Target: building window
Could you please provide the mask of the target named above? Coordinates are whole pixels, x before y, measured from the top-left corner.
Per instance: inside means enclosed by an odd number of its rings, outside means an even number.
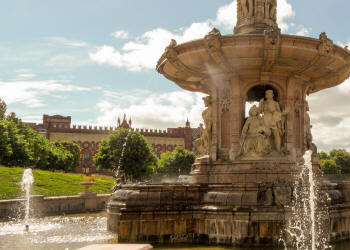
[[[90,154],[88,150],[84,150],[82,154],[82,158],[83,162],[89,162],[90,160]]]

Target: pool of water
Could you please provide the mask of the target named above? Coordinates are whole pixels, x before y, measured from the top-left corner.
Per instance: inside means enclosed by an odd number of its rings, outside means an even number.
[[[170,245],[166,246],[157,246],[153,249],[162,250],[247,250],[247,247],[243,248],[235,247],[225,247],[205,246],[181,245],[173,246]],[[336,245],[332,246],[332,250],[350,250],[350,241],[348,242],[343,242]],[[255,250],[281,250],[277,248],[264,248],[258,247],[260,248],[250,248],[248,249]],[[287,248],[289,249],[287,250],[293,250],[291,249]]]
[[[29,221],[29,231],[25,232],[25,225],[21,222],[6,222],[0,223],[0,250],[70,250],[96,243],[113,243],[115,238],[115,234],[107,232],[106,227],[107,220],[105,214],[90,214],[86,215],[59,216],[40,218],[42,219],[33,219]]]
[[[55,216],[29,220],[29,231],[25,232],[25,226],[22,221],[14,222],[0,222],[0,250],[72,250],[92,244],[105,243],[114,243],[116,238],[115,234],[109,233],[106,228],[107,220],[105,212],[97,214],[90,214],[63,216]],[[208,246],[182,245],[166,245],[154,247],[158,250],[219,250],[246,250],[247,248],[236,248]],[[350,250],[350,242],[344,242],[332,248],[335,250]],[[267,250],[275,250],[272,248],[263,248]],[[252,248],[255,249],[263,249],[261,248]]]

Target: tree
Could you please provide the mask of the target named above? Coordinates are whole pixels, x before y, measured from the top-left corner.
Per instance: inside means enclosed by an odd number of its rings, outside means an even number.
[[[184,147],[176,147],[174,151],[162,153],[161,157],[158,161],[158,173],[168,176],[188,175],[190,173],[191,167],[195,160],[195,154],[192,152],[183,148]]]
[[[322,151],[318,153],[319,160],[322,160],[329,159],[329,157],[327,153]]]
[[[5,102],[0,98],[0,119],[1,121],[5,119],[5,116],[7,107]]]
[[[341,170],[339,166],[338,166],[334,160],[329,159],[325,159],[320,162],[321,167],[324,174],[341,174]]]
[[[342,149],[335,149],[331,151],[330,150],[329,157],[330,155],[330,159],[334,160],[337,166],[341,169],[341,173],[343,174],[347,174],[350,173],[350,155],[346,150]]]
[[[134,179],[141,179],[142,177],[146,177],[152,174],[156,165],[156,158],[152,152],[144,137],[138,132],[120,128],[110,133],[109,137],[101,142],[98,153],[94,155],[94,160],[99,169],[106,169],[116,171],[120,164],[120,169],[124,174],[127,179],[131,177]]]
[[[51,142],[46,139],[30,128],[18,118],[16,116],[12,111],[4,120],[0,120],[0,164],[7,166],[18,166],[27,167],[29,166],[41,169],[54,170],[62,170],[66,172],[74,171],[79,164],[80,156],[80,150],[78,146],[70,142]]]
[[[62,141],[64,142],[54,142],[54,144],[57,148],[59,156],[61,156],[62,165],[58,166],[54,169],[61,170],[62,170],[66,172],[74,172],[77,166],[78,167],[80,163],[80,149],[78,145],[72,142]]]

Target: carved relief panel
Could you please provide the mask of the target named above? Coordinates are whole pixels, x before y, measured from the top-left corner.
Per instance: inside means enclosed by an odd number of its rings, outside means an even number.
[[[229,148],[230,146],[231,129],[230,118],[230,105],[231,103],[230,90],[229,88],[225,88],[221,90],[220,108],[221,114],[221,147],[224,148]]]

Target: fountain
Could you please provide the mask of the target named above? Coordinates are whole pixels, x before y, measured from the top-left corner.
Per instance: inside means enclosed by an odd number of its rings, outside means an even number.
[[[33,182],[34,184],[34,179],[32,171],[32,169],[28,168],[29,169],[25,169],[22,176],[21,185],[22,190],[25,192],[26,203],[25,204],[25,212],[24,219],[25,225],[26,223],[25,230],[28,231],[29,229],[29,225],[27,224],[29,219],[30,209],[30,193]]]
[[[194,144],[197,158],[191,170],[189,183],[150,185],[123,185],[113,193],[107,208],[109,230],[118,233],[119,241],[146,241],[166,243],[179,242],[255,246],[279,245],[281,232],[285,235],[287,245],[293,245],[293,212],[302,208],[296,202],[298,192],[297,177],[301,170],[305,171],[305,183],[300,183],[301,188],[309,187],[305,207],[308,217],[321,210],[327,212],[328,223],[325,227],[330,231],[325,238],[334,241],[350,238],[350,182],[328,183],[323,181],[317,155],[317,148],[312,140],[311,127],[307,99],[308,95],[340,84],[350,76],[350,51],[334,44],[323,31],[317,39],[299,36],[281,34],[276,21],[277,1],[256,0],[252,1],[237,1],[237,22],[233,35],[221,35],[220,30],[214,29],[201,39],[178,45],[173,39],[159,60],[156,68],[158,72],[185,90],[205,93],[204,103],[206,107],[202,114],[205,126],[202,136]],[[321,218],[311,219],[310,230],[305,239],[308,249],[318,249],[318,236],[315,232]],[[314,193],[329,194],[329,199],[316,203],[319,207],[314,207]],[[311,163],[306,159],[306,169],[299,167],[304,153],[312,149]],[[245,117],[248,103],[257,103],[249,108],[249,116]],[[287,223],[292,236],[287,237],[286,232]],[[313,174],[306,174],[311,169]]]
[[[25,193],[25,200],[24,219],[13,220],[5,222],[0,222],[0,250],[13,249],[13,250],[28,249],[44,250],[48,249],[52,250],[67,249],[76,249],[92,243],[111,243],[115,240],[115,235],[106,231],[106,218],[103,213],[95,214],[80,214],[61,216],[51,216],[42,218],[32,216],[31,209],[32,204],[30,193],[34,181],[32,169],[25,169],[22,176],[21,185],[22,189]],[[86,186],[86,190],[82,195],[92,195],[87,190],[92,182],[82,183]],[[60,197],[51,197],[48,199],[54,202]],[[47,207],[51,207],[53,204],[46,203]],[[36,211],[36,215],[40,215],[40,211]],[[42,209],[42,206],[37,206],[38,209]],[[63,202],[59,205],[66,206]]]
[[[288,219],[286,231],[288,240],[294,249],[300,250],[309,249],[313,250],[320,249],[324,250],[327,249],[331,249],[328,236],[329,234],[329,215],[327,207],[327,203],[329,199],[327,193],[322,192],[320,182],[319,183],[320,177],[315,175],[312,163],[312,151],[308,150],[304,156],[304,163],[299,166],[300,171],[296,174],[295,179],[293,194],[294,199],[290,208],[291,209],[291,213]]]

